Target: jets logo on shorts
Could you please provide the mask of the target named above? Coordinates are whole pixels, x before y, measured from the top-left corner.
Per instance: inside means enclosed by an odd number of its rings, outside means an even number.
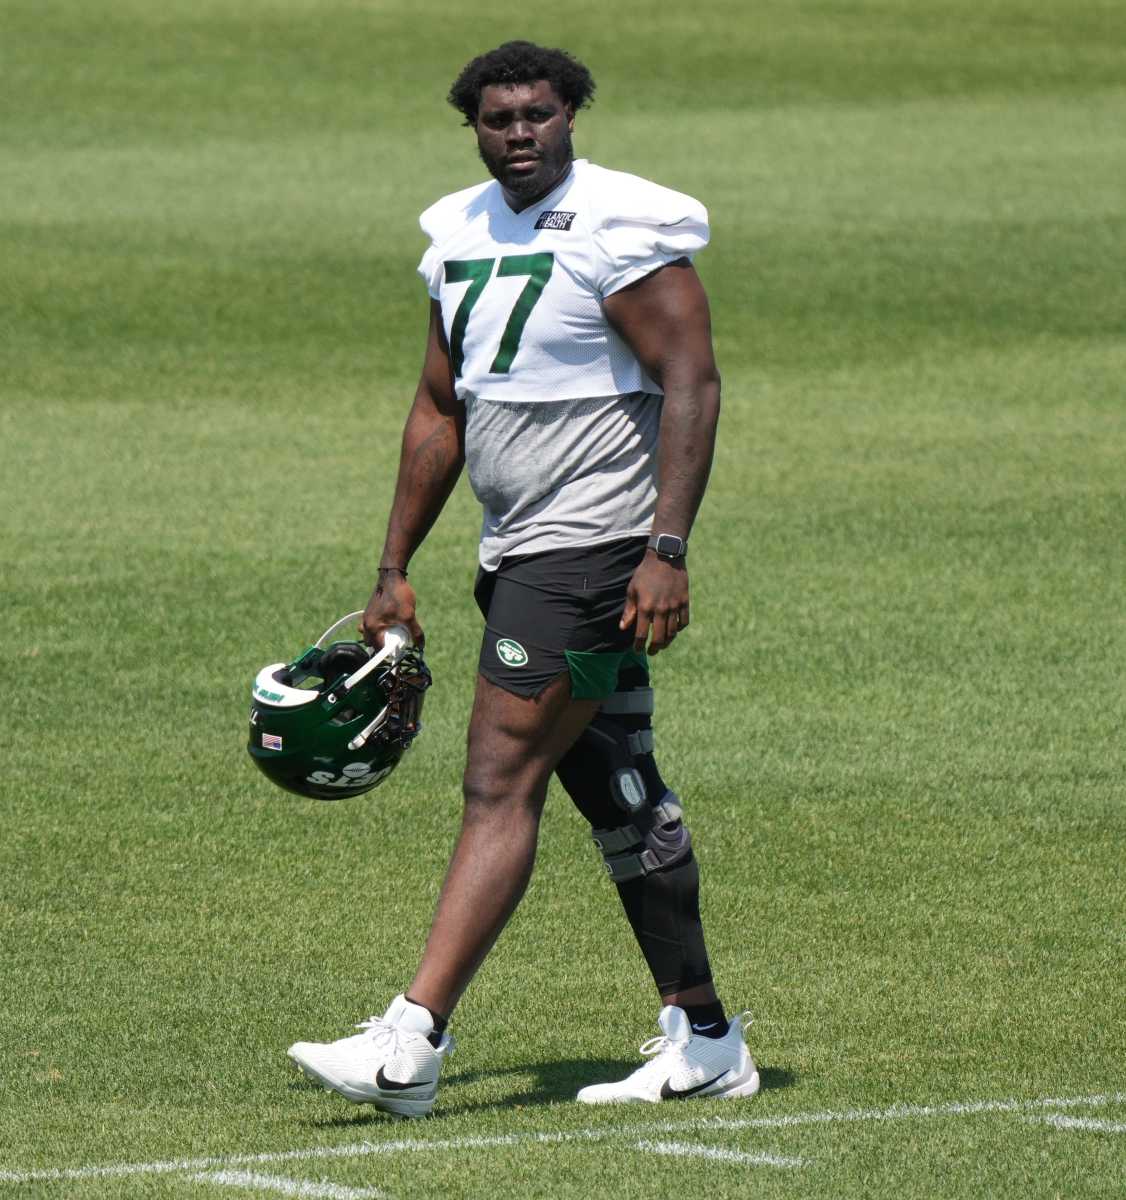
[[[517,642],[511,639],[503,638],[496,643],[496,652],[502,663],[509,667],[522,667],[528,663],[528,655],[524,648]]]

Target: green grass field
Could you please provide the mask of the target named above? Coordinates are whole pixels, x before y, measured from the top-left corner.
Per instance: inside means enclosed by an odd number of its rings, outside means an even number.
[[[574,0],[563,9],[349,0],[6,1],[0,38],[0,588],[7,673],[0,836],[0,1198],[274,1194],[413,1197],[1120,1197],[1126,1172],[1126,739],[1126,11],[1105,0],[771,0],[671,8]],[[729,1009],[749,1008],[765,1088],[753,1102],[600,1110],[571,1102],[577,1086],[630,1070],[658,1006],[580,817],[553,791],[530,894],[456,1014],[458,1040],[432,1120],[405,1125],[320,1092],[292,1072],[283,1051],[296,1038],[340,1036],[409,981],[457,825],[462,747],[480,631],[471,596],[478,512],[464,484],[413,566],[434,676],[424,737],[386,787],[353,804],[315,805],[273,790],[244,755],[250,678],[367,600],[426,323],[417,211],[482,175],[471,137],[442,98],[465,58],[513,35],[572,47],[601,81],[598,102],[577,124],[579,153],[699,195],[712,210],[714,242],[698,263],[712,297],[726,403],[714,479],[693,538],[694,628],[656,662],[659,754],[695,831],[717,982]]]

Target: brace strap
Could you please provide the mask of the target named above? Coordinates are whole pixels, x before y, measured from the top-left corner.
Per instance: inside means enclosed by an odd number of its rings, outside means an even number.
[[[614,693],[603,701],[600,707],[601,712],[612,715],[648,715],[654,713],[654,695],[652,687],[642,687]]]
[[[645,848],[639,853],[624,854],[604,859],[606,871],[615,883],[627,882],[644,876],[658,869],[660,863],[651,849]]]
[[[609,856],[617,855],[644,842],[644,836],[635,824],[630,824],[607,830],[594,830],[592,835],[595,844],[609,864]],[[660,804],[652,807],[653,825],[659,826],[673,823],[683,818],[683,808],[676,794],[669,790]],[[638,857],[637,855],[622,855],[627,858]]]
[[[674,866],[685,859],[691,850],[691,841],[689,833],[682,823],[678,822],[669,828],[654,826],[650,828],[641,847],[625,853],[613,855],[604,855],[604,864],[607,872],[616,885],[641,878],[653,872]]]

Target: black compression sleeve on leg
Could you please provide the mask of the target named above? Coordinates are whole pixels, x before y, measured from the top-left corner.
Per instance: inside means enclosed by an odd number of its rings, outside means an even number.
[[[699,869],[693,854],[674,866],[617,885],[622,904],[660,994],[665,996],[712,980],[699,909]]]

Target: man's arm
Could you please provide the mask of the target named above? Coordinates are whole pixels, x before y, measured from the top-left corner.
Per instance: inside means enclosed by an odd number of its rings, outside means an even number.
[[[662,386],[664,399],[659,431],[658,491],[653,533],[668,533],[687,538],[705,490],[711,466],[720,405],[720,380],[713,354],[708,300],[696,271],[687,260],[678,260],[605,299],[605,311],[612,325],[628,344],[650,377]],[[627,628],[636,621],[635,648],[643,651],[648,637],[650,654],[668,646],[679,631],[689,624],[689,585],[684,559],[671,564],[648,551],[630,582],[621,628]]]
[[[432,300],[426,353],[420,381],[403,433],[398,477],[376,584],[362,620],[363,635],[373,645],[381,644],[383,630],[395,624],[405,624],[417,646],[422,647],[424,636],[415,614],[416,596],[405,575],[408,563],[432,526],[456,483],[464,462],[464,408],[456,397],[439,303]]]

